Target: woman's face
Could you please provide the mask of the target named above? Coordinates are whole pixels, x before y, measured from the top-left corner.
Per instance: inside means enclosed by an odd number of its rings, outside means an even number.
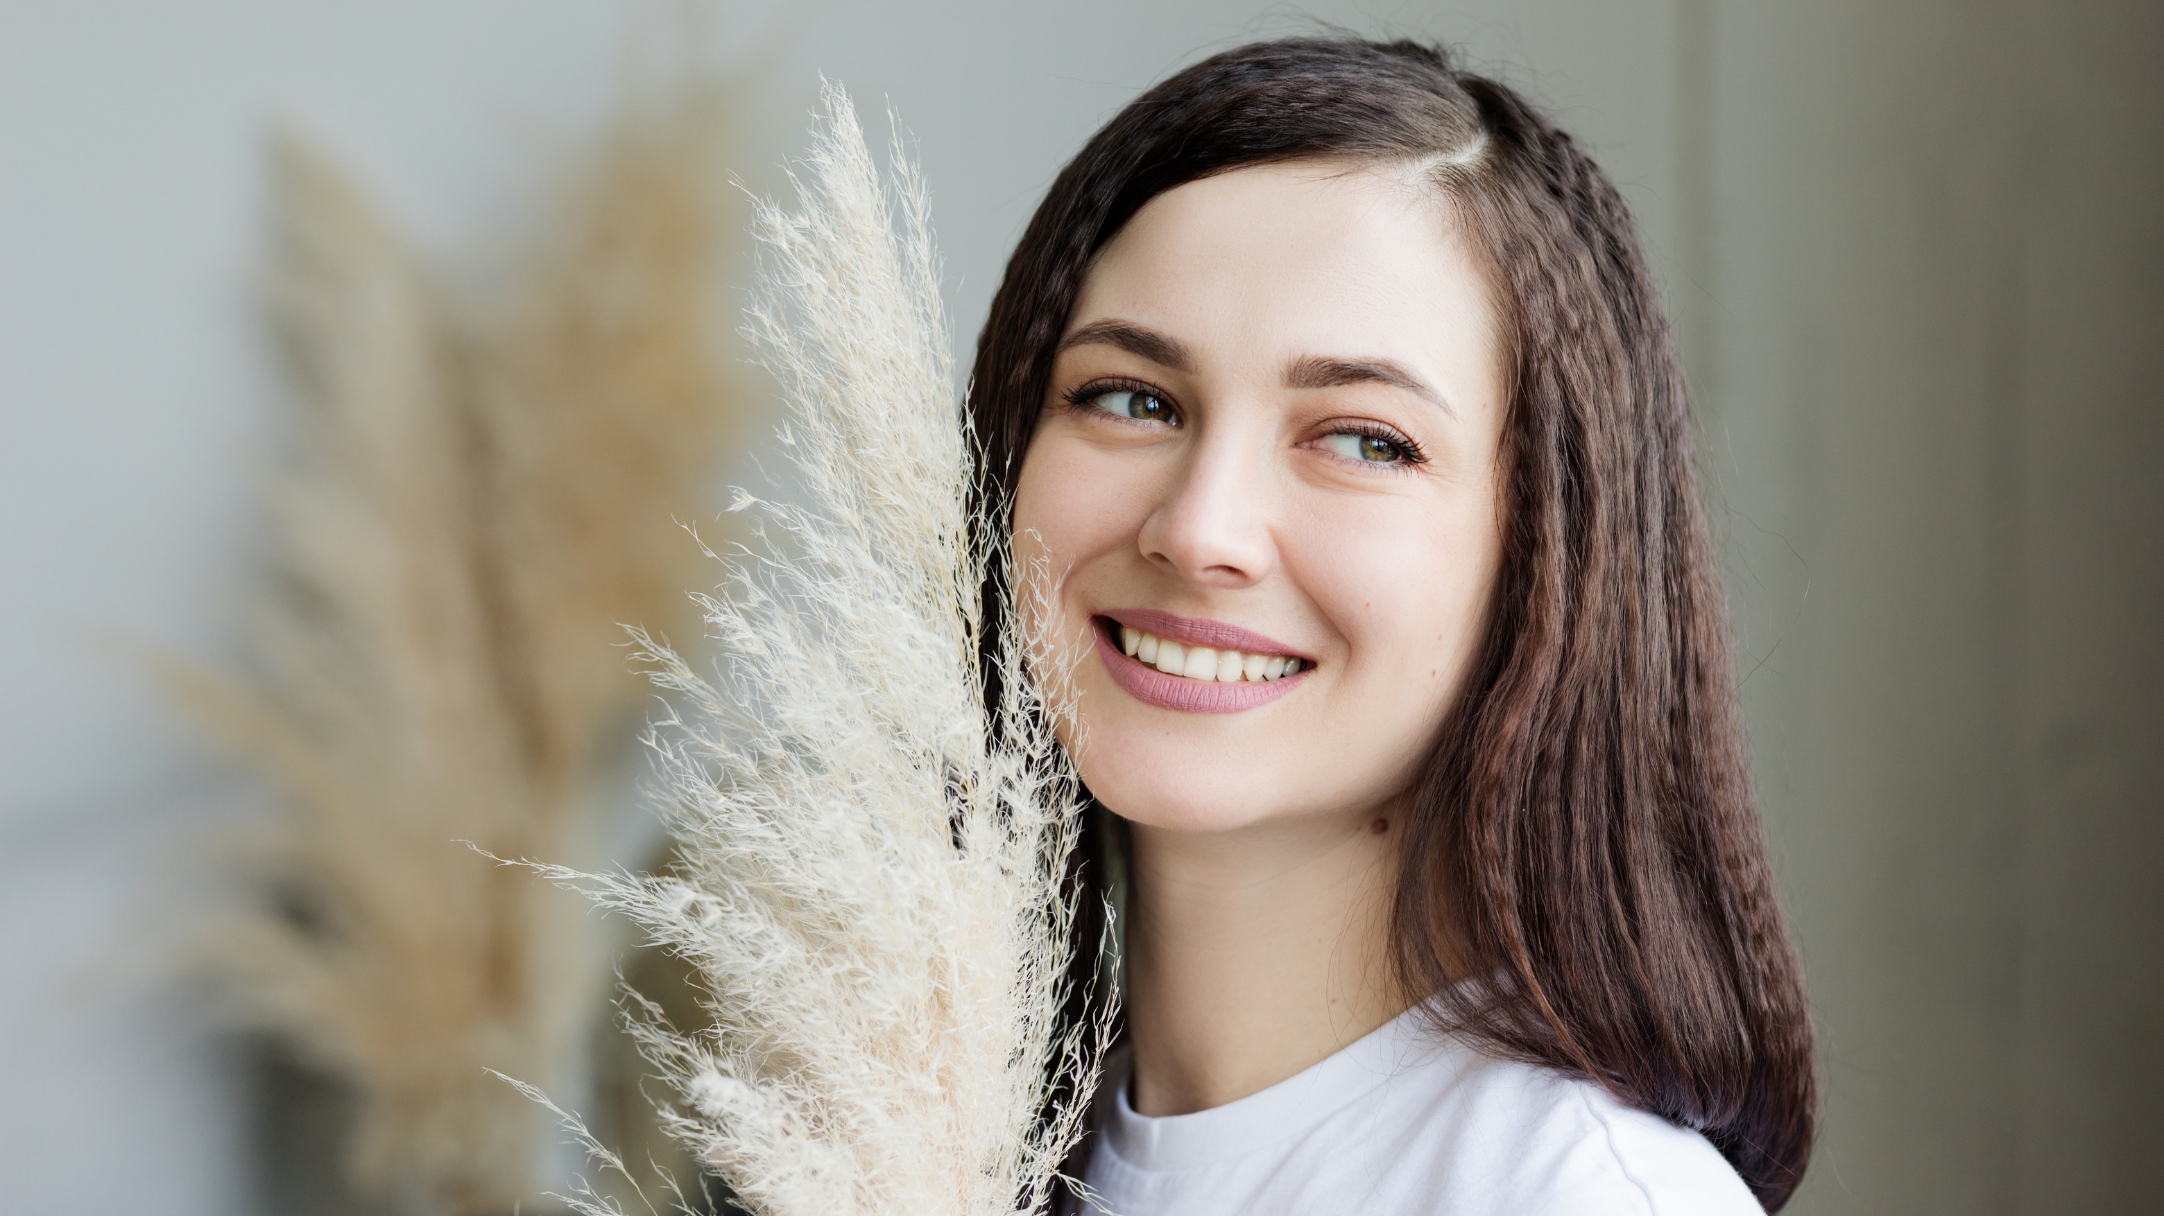
[[[1382,171],[1303,162],[1237,170],[1178,187],[1149,202],[1102,252],[1088,274],[1056,358],[1050,392],[1022,470],[1015,510],[1018,555],[1046,559],[1063,637],[1095,639],[1075,670],[1080,734],[1067,738],[1083,777],[1105,805],[1134,822],[1174,830],[1221,831],[1316,815],[1366,821],[1406,788],[1431,745],[1479,642],[1500,557],[1498,443],[1505,412],[1495,311],[1468,247],[1432,191]]]

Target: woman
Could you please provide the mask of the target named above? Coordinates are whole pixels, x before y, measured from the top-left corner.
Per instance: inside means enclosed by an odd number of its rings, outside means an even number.
[[[1783,925],[1746,774],[1722,599],[1692,476],[1681,372],[1627,213],[1610,183],[1570,139],[1511,91],[1410,43],[1302,40],[1242,47],[1177,74],[1125,109],[1061,173],[1014,254],[979,344],[971,408],[985,451],[987,500],[1009,504],[1018,547],[1047,559],[1064,628],[1095,643],[1078,667],[1079,722],[1066,740],[1108,823],[1075,875],[1086,905],[1119,888],[1124,1025],[1078,1169],[1098,1210],[1128,1215],[1288,1212],[1728,1213],[1779,1209],[1800,1179],[1813,1129],[1812,1053],[1800,975]]]

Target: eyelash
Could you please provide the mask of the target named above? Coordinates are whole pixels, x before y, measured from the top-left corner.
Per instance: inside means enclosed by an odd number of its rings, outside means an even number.
[[[1428,462],[1429,458],[1417,441],[1397,430],[1380,423],[1366,420],[1346,420],[1328,424],[1330,428],[1322,437],[1339,434],[1353,434],[1363,438],[1383,441],[1398,449],[1401,454],[1402,460],[1374,466],[1388,470],[1405,471]]]
[[[1062,396],[1069,408],[1077,410],[1094,410],[1118,421],[1139,423],[1144,420],[1125,417],[1095,404],[1097,399],[1113,393],[1126,392],[1148,396],[1164,403],[1173,416],[1170,426],[1180,427],[1182,417],[1180,407],[1168,394],[1144,382],[1115,378],[1094,380],[1064,392]]]
[[[1069,408],[1077,410],[1094,410],[1122,422],[1136,422],[1141,420],[1123,417],[1095,404],[1097,399],[1115,392],[1144,394],[1165,403],[1175,417],[1170,426],[1179,427],[1180,409],[1170,396],[1144,382],[1114,378],[1094,380],[1066,391],[1061,395]],[[1324,435],[1351,434],[1388,443],[1399,450],[1402,460],[1381,464],[1362,462],[1386,471],[1405,472],[1428,462],[1429,458],[1417,441],[1391,427],[1368,420],[1346,420],[1334,423]]]

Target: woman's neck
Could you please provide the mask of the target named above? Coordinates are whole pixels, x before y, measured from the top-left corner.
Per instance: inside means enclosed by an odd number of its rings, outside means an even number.
[[[1390,977],[1388,934],[1397,827],[1377,832],[1374,818],[1331,818],[1218,833],[1179,832],[1133,825],[1130,906],[1125,938],[1126,1010],[1134,1057],[1133,1103],[1139,1114],[1159,1117],[1208,1109],[1262,1090],[1311,1066],[1388,1021],[1406,1007]]]

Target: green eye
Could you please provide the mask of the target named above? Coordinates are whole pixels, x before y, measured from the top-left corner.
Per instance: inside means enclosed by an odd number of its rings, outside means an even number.
[[[1121,389],[1099,394],[1092,399],[1098,407],[1116,415],[1137,420],[1162,422],[1172,425],[1178,425],[1178,416],[1167,401],[1147,391]]]
[[[1337,432],[1323,438],[1322,446],[1335,454],[1369,463],[1388,464],[1405,462],[1408,455],[1401,445],[1383,437],[1352,432]]]

